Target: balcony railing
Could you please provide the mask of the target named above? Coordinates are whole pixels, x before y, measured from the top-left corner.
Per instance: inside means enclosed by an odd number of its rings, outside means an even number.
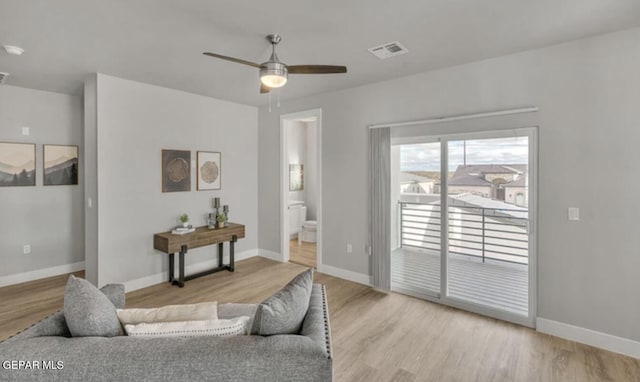
[[[528,264],[528,210],[523,208],[493,208],[459,205],[453,200],[449,206],[448,219],[448,253],[452,254],[472,257],[480,259],[484,262],[490,260],[522,264]],[[399,202],[399,218],[401,245],[428,250],[441,251],[441,210],[439,204],[431,204],[404,202]]]

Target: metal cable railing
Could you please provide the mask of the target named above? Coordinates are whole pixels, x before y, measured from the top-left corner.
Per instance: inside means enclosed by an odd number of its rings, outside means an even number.
[[[449,205],[448,218],[448,253],[479,258],[484,262],[488,259],[513,263],[528,264],[528,211],[524,209],[492,208],[471,206]],[[441,251],[441,212],[439,204],[430,204],[406,202],[399,202],[400,226],[401,245],[436,251]]]

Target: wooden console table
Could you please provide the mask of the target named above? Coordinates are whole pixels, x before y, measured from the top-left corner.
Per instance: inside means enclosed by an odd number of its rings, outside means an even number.
[[[245,229],[244,225],[232,223],[229,223],[223,228],[210,229],[206,226],[196,228],[194,232],[183,235],[176,235],[169,232],[158,233],[154,235],[154,249],[161,251],[169,255],[169,282],[182,288],[185,282],[202,276],[225,270],[232,272],[234,271],[234,245],[238,239],[245,237]],[[185,262],[184,258],[187,250],[217,244],[218,244],[218,267],[191,275],[185,277]],[[230,261],[228,265],[223,265],[223,260],[224,242],[229,242],[230,252]],[[174,258],[176,253],[178,254],[179,274],[177,280],[174,276]]]

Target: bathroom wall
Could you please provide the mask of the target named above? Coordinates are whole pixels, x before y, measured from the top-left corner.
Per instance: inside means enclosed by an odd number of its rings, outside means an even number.
[[[286,123],[289,164],[303,164],[304,187],[303,190],[297,191],[289,191],[289,201],[305,201],[307,184],[306,186],[307,176],[307,126],[305,122],[295,121],[287,121]],[[288,173],[285,181],[289,182]]]
[[[307,220],[317,220],[317,181],[318,177],[317,168],[317,145],[316,122],[306,122],[306,148],[307,154],[306,163],[304,171],[305,177],[305,200],[307,208]]]

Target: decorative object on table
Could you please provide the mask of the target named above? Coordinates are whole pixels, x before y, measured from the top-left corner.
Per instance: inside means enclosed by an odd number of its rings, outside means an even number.
[[[304,189],[303,166],[302,164],[289,164],[289,191],[300,191]]]
[[[188,227],[189,218],[188,214],[184,213],[186,214],[182,214],[179,218],[180,221],[185,228]]]
[[[216,215],[216,213],[209,213],[207,214],[207,218],[208,228],[211,229],[215,229],[217,224]]]
[[[215,152],[197,151],[197,190],[221,190],[221,152]]]
[[[223,228],[228,220],[229,206],[227,205],[222,206],[222,212],[221,209],[220,197],[216,197],[212,199],[212,203],[214,211],[213,213],[207,213],[208,228],[211,229],[219,228]]]
[[[219,212],[216,217],[217,223],[218,228],[224,228],[227,221],[228,220],[227,215],[225,212]]]
[[[43,169],[44,185],[78,185],[79,148],[75,145],[49,145],[45,144],[43,147]]]
[[[173,150],[162,149],[162,192],[170,192],[191,191],[191,180],[190,173],[191,151]]]
[[[25,186],[36,186],[35,175],[35,144],[23,143],[10,143],[0,142],[0,187]]]
[[[194,232],[196,230],[193,226],[189,225],[185,226],[187,227],[180,226],[175,228],[171,231],[172,234],[177,235],[183,235]]]

